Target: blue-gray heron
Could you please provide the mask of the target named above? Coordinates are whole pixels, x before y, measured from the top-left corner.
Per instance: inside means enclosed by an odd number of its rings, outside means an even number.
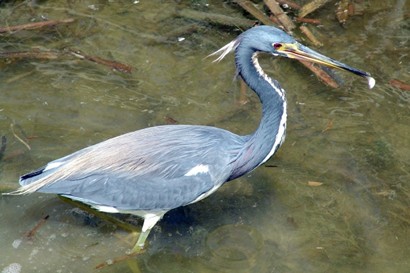
[[[51,162],[37,170],[20,177],[21,188],[11,194],[26,194],[35,192],[52,193],[85,203],[100,211],[110,213],[125,213],[139,216],[144,219],[142,231],[133,251],[142,249],[151,229],[169,210],[194,203],[210,195],[226,182],[239,177],[253,170],[265,162],[274,154],[284,141],[287,117],[285,92],[277,81],[267,76],[258,63],[258,53],[263,52],[279,56],[309,61],[330,67],[342,69],[367,78],[371,89],[375,82],[369,73],[358,70],[322,55],[302,45],[283,31],[270,26],[258,26],[245,31],[239,37],[211,55],[219,55],[218,61],[225,57],[230,51],[235,51],[237,73],[258,96],[262,104],[262,117],[258,128],[252,135],[240,136],[220,128],[190,125],[168,125],[147,128],[112,138]]]

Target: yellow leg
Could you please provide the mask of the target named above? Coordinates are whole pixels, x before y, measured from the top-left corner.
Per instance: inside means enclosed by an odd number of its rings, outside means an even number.
[[[160,213],[147,213],[144,217],[144,221],[142,229],[139,237],[138,240],[135,245],[131,251],[131,253],[136,253],[140,251],[144,248],[145,242],[151,230],[155,225],[162,217],[164,215],[164,211]]]
[[[147,213],[142,216],[139,212],[134,214],[145,219],[144,220],[143,227],[136,243],[130,252],[130,254],[135,254],[139,252],[144,249],[145,242],[151,230],[155,225],[163,216],[167,211],[161,211],[153,213]],[[116,218],[108,215],[107,213],[101,212],[92,208],[88,205],[62,196],[59,196],[62,200],[78,207],[81,209],[93,214],[102,219],[110,222],[120,227],[133,233],[135,232],[135,227]]]
[[[141,232],[136,243],[131,251],[131,253],[137,253],[144,249],[145,243],[146,240],[151,230],[152,229],[149,229],[144,232],[142,230]]]

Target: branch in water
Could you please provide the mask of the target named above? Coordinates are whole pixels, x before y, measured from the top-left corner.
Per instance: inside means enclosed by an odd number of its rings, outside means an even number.
[[[52,20],[40,22],[29,23],[20,25],[12,26],[0,27],[0,33],[7,33],[19,31],[24,30],[30,30],[53,26],[61,24],[66,24],[74,22],[75,20],[71,18],[67,18],[69,19],[56,20]]]

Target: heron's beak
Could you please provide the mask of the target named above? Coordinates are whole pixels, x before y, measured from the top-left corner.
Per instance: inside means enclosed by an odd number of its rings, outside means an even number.
[[[307,61],[315,63],[329,67],[347,71],[366,78],[370,89],[374,87],[375,83],[374,78],[367,72],[362,71],[349,66],[345,64],[332,59],[325,56],[309,48],[298,43],[283,43],[279,44],[274,44],[275,50],[285,55],[289,58]]]

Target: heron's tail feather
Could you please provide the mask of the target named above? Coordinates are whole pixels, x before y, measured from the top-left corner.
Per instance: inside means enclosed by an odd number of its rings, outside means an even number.
[[[4,193],[4,195],[24,195],[28,194],[33,193],[39,190],[43,187],[47,185],[51,184],[55,182],[59,179],[61,179],[61,177],[59,177],[55,180],[51,178],[55,178],[51,175],[45,177],[33,182],[29,184],[21,184],[24,186],[22,186],[16,190],[8,193]]]
[[[27,174],[21,176],[19,182],[21,187],[16,190],[6,194],[7,195],[23,195],[33,193],[39,190],[43,187],[50,184],[54,183],[59,180],[64,179],[67,174],[64,174],[64,172],[59,173],[55,173],[55,171],[57,164],[53,163],[55,165],[49,164],[44,167]]]
[[[2,195],[23,195],[28,194],[33,192],[35,192],[28,189],[27,190],[27,186],[23,186],[14,191],[6,193],[2,193]]]

